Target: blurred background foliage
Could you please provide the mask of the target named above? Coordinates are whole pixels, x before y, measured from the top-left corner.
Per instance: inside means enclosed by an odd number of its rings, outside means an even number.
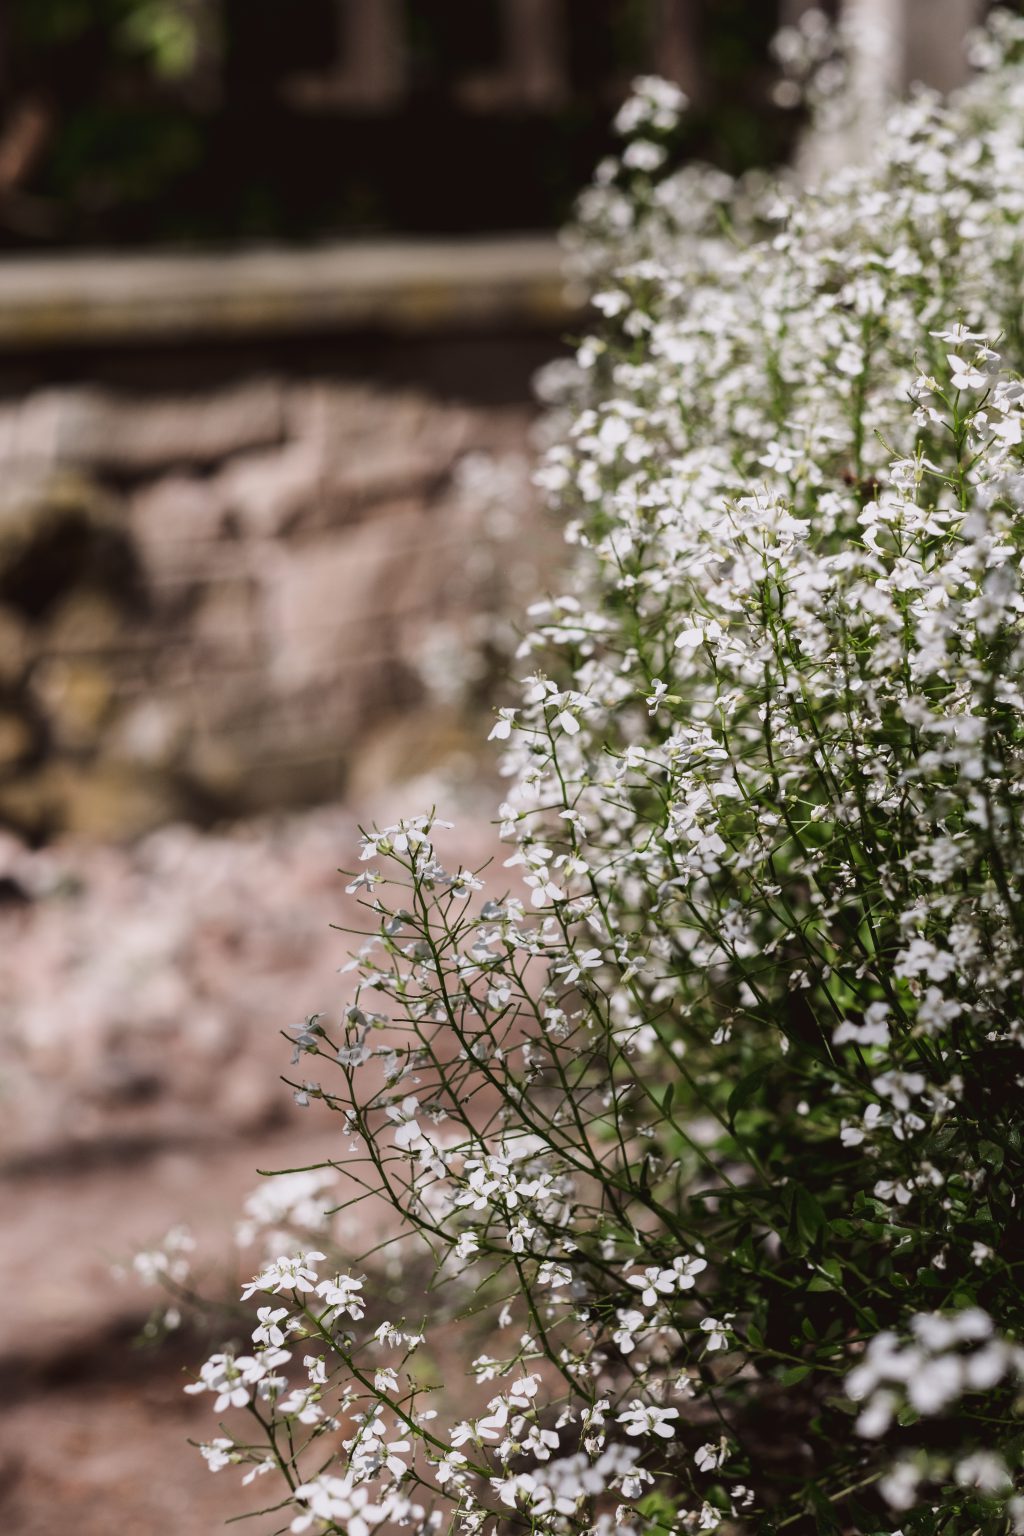
[[[493,79],[501,70],[503,42],[500,0],[404,0],[404,88],[387,107],[340,103],[311,110],[289,91],[289,81],[326,70],[338,53],[338,0],[7,0],[0,23],[0,244],[13,247],[256,239],[308,239],[348,233],[446,233],[551,227],[561,222],[609,141],[609,119],[632,74],[651,67],[657,0],[563,0],[564,88],[554,100],[522,106],[499,96],[467,108],[465,81]],[[778,0],[692,0],[690,12],[698,77],[695,110],[687,123],[683,150],[736,170],[785,154],[795,124],[771,105],[769,40],[779,21]]]

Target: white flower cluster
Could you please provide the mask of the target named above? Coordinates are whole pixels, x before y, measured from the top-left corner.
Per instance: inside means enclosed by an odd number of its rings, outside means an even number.
[[[448,1318],[484,1319],[464,1404],[432,1389],[415,1332],[376,1317],[386,1298],[351,1274],[371,1259],[324,1260],[330,1237],[313,1223],[313,1250],[274,1257],[242,1293],[260,1306],[251,1353],[219,1352],[195,1383],[227,1412],[259,1405],[270,1442],[211,1441],[209,1464],[281,1469],[295,1531],[447,1524],[469,1536],[516,1517],[541,1536],[790,1528],[996,1536],[1019,1518],[1012,1485],[1024,1448],[1017,1410],[1021,1140],[1014,1105],[1024,1078],[1024,380],[1024,26],[998,20],[975,50],[986,70],[953,102],[918,93],[880,133],[874,160],[807,191],[786,177],[738,186],[717,172],[661,173],[679,94],[647,79],[618,120],[627,145],[583,201],[584,265],[599,279],[594,332],[545,388],[557,402],[541,482],[568,522],[578,561],[572,593],[537,604],[521,646],[523,694],[493,728],[510,786],[499,816],[511,894],[441,859],[445,823],[426,815],[366,833],[354,878],[371,926],[350,967],[357,993],[340,1020],[311,1017],[294,1034],[298,1097],[344,1113],[351,1188],[383,1194],[402,1222],[397,1253],[430,1258]],[[845,1378],[861,1410],[854,1436],[834,1385]],[[299,1186],[281,1210],[321,1205],[321,1188]],[[282,1374],[299,1339],[311,1350],[295,1385]]]
[[[859,1434],[873,1438],[886,1434],[896,1413],[910,1409],[916,1415],[933,1415],[953,1410],[963,1394],[989,1392],[1003,1381],[1024,1382],[1024,1348],[995,1334],[991,1319],[977,1307],[949,1316],[922,1314],[910,1318],[908,1341],[888,1332],[870,1340],[864,1361],[847,1377],[847,1392],[854,1400],[866,1402],[855,1424]],[[988,1447],[955,1457],[924,1453],[902,1457],[879,1482],[880,1490],[893,1510],[906,1511],[918,1501],[922,1484],[951,1478],[960,1488],[973,1489],[1003,1505],[1014,1533],[1024,1532],[1024,1497],[1012,1494],[1016,1479],[1004,1456]]]
[[[951,1315],[919,1314],[909,1319],[909,1341],[887,1331],[869,1340],[864,1360],[847,1376],[846,1391],[852,1399],[866,1403],[855,1425],[859,1433],[871,1437],[883,1435],[889,1427],[896,1412],[906,1401],[920,1416],[938,1414],[956,1402],[964,1393],[988,1391],[1009,1376],[1024,1379],[1024,1348],[995,1335],[992,1320],[979,1308],[969,1308]]]

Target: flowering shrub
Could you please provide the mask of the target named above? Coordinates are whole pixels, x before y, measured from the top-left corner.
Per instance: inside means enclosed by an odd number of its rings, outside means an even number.
[[[225,1419],[206,1459],[284,1477],[278,1519],[291,1530],[367,1533],[384,1524],[475,1531],[949,1533],[1022,1532],[1022,1146],[1019,1119],[1024,968],[1024,335],[1024,24],[999,17],[974,48],[980,74],[952,103],[921,93],[891,118],[873,161],[809,192],[782,179],[767,189],[691,169],[661,178],[660,145],[682,103],[672,87],[645,80],[620,121],[628,146],[583,202],[602,329],[582,343],[571,379],[558,374],[563,430],[541,473],[579,551],[574,591],[533,609],[521,703],[494,724],[511,787],[500,817],[514,889],[442,862],[445,824],[431,814],[366,834],[353,881],[371,917],[344,1018],[311,1017],[295,1036],[296,1093],[343,1116],[339,1203],[382,1193],[399,1217],[398,1252],[432,1256],[428,1319],[374,1321],[363,1257],[331,1251],[329,1222],[299,1252],[285,1240],[244,1291],[255,1307],[251,1340],[208,1361],[194,1386]],[[436,1382],[430,1332],[458,1320],[471,1360],[466,1392]],[[296,1241],[294,1209],[323,1197],[323,1170],[303,1174],[267,1217]]]

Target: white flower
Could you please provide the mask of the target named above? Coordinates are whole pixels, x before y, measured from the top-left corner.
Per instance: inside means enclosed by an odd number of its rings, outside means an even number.
[[[872,1078],[872,1086],[880,1097],[888,1098],[898,1110],[907,1110],[910,1106],[911,1097],[917,1096],[924,1092],[927,1080],[919,1073],[893,1070]]]
[[[292,1256],[281,1256],[251,1281],[244,1285],[241,1294],[241,1300],[247,1300],[258,1291],[278,1293],[284,1290],[293,1290],[302,1293],[310,1292],[314,1289],[318,1276],[313,1266],[327,1256],[317,1250]]]
[[[703,1258],[680,1256],[674,1259],[671,1267],[662,1269],[657,1266],[647,1266],[642,1273],[625,1275],[626,1282],[641,1291],[641,1300],[645,1306],[652,1307],[658,1303],[659,1298],[692,1288],[695,1283],[695,1276],[708,1267]]]
[[[260,1359],[248,1356],[235,1357],[228,1352],[213,1354],[201,1368],[199,1380],[186,1386],[183,1391],[191,1395],[207,1392],[215,1393],[214,1412],[220,1414],[230,1407],[245,1408],[253,1398],[253,1386],[266,1375],[268,1367],[287,1360],[290,1356],[281,1350],[272,1356],[265,1355]]]
[[[663,146],[641,139],[636,139],[625,148],[622,155],[622,165],[628,169],[650,173],[658,169],[664,162],[667,157],[667,152]]]
[[[311,1385],[322,1386],[327,1384],[326,1360],[323,1356],[305,1355],[302,1360],[307,1372],[308,1379]]]
[[[442,1486],[454,1478],[458,1478],[461,1474],[463,1469],[468,1463],[467,1457],[461,1453],[453,1450],[446,1453],[434,1466],[434,1475],[437,1482]]]
[[[916,1502],[918,1486],[921,1480],[921,1473],[912,1462],[905,1460],[896,1463],[880,1480],[878,1486],[883,1498],[894,1510],[903,1511],[909,1509]]]
[[[625,1410],[617,1415],[617,1422],[623,1425],[626,1434],[632,1436],[652,1434],[668,1439],[674,1435],[673,1420],[679,1417],[677,1409],[644,1404],[638,1399],[633,1399]]]
[[[723,632],[720,624],[715,620],[710,620],[702,624],[695,624],[681,631],[675,638],[675,645],[677,649],[692,650],[703,644],[712,642],[721,638]]]
[[[307,1425],[313,1425],[323,1418],[323,1411],[318,1402],[318,1391],[314,1388],[301,1388],[293,1391],[287,1396],[276,1403],[276,1411],[286,1418],[294,1418],[297,1422]]]
[[[603,956],[601,951],[595,947],[580,953],[573,953],[565,960],[554,968],[556,973],[562,975],[567,983],[571,984],[579,980],[583,974],[589,971],[599,969],[603,963]]]
[[[257,1314],[260,1324],[252,1333],[253,1343],[280,1346],[285,1343],[285,1335],[279,1325],[282,1320],[288,1317],[288,1308],[273,1309],[267,1306],[258,1308]]]
[[[668,692],[668,685],[660,679],[655,679],[652,684],[652,692],[645,698],[649,714],[655,717]]]
[[[974,1488],[983,1494],[991,1496],[1010,1489],[1013,1485],[1013,1479],[1003,1458],[992,1451],[978,1450],[960,1460],[955,1467],[955,1480],[962,1487]]]
[[[252,1464],[241,1480],[243,1487],[252,1484],[257,1478],[279,1470],[279,1465],[276,1460],[268,1456]]]
[[[863,1021],[860,1025],[846,1019],[833,1030],[833,1044],[839,1045],[849,1042],[855,1042],[861,1045],[885,1046],[889,1043],[890,1033],[888,1021],[889,1009],[885,1004],[873,1003],[864,1010]]]
[[[567,1266],[547,1261],[539,1267],[537,1274],[537,1282],[542,1285],[549,1285],[555,1288],[567,1286],[572,1283],[572,1270]]]
[[[365,1309],[362,1296],[363,1282],[348,1275],[322,1281],[316,1287],[316,1293],[326,1301],[329,1311],[325,1316],[330,1322],[339,1316],[348,1316],[355,1320],[361,1319],[364,1315]]]
[[[636,1335],[644,1326],[645,1321],[644,1314],[638,1311],[617,1309],[616,1314],[617,1326],[612,1335],[613,1341],[619,1348],[623,1354],[632,1353],[636,1347]]]
[[[473,1257],[479,1252],[479,1238],[476,1232],[470,1231],[461,1232],[455,1245],[454,1252],[457,1258],[465,1260]]]
[[[718,1321],[711,1317],[703,1318],[700,1323],[700,1329],[708,1335],[706,1345],[707,1351],[715,1351],[727,1348],[729,1343],[729,1334],[732,1318],[731,1314],[725,1317],[722,1321]]]
[[[728,1447],[726,1442],[723,1438],[717,1444],[712,1442],[706,1443],[699,1447],[694,1456],[694,1460],[699,1470],[707,1472],[717,1471],[724,1463],[728,1456]]]
[[[949,1354],[924,1362],[914,1372],[907,1384],[907,1393],[912,1406],[923,1414],[935,1414],[960,1395],[964,1381],[963,1367],[959,1357]]]
[[[876,1438],[886,1433],[892,1422],[899,1401],[895,1393],[885,1390],[874,1393],[868,1404],[855,1421],[856,1432],[867,1438]]]
[[[948,950],[939,950],[932,942],[916,937],[908,946],[897,954],[894,966],[895,976],[910,978],[923,975],[932,981],[941,982],[956,971],[956,959]]]
[[[498,712],[498,719],[489,733],[488,740],[509,740],[518,710],[514,708],[501,708]]]
[[[201,1444],[199,1449],[211,1472],[216,1472],[240,1458],[234,1453],[234,1444],[229,1438],[219,1437],[208,1443]]]
[[[957,355],[949,354],[947,360],[951,369],[951,381],[956,389],[971,389],[983,387],[988,381],[985,374],[971,364],[967,363]]]

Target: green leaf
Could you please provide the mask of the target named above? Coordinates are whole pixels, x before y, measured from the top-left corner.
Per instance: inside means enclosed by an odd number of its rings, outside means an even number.
[[[993,1171],[997,1172],[1002,1168],[1005,1158],[1005,1154],[1002,1148],[988,1140],[979,1141],[978,1150],[979,1158],[984,1165]]]
[[[752,1101],[764,1083],[772,1069],[772,1064],[764,1064],[754,1069],[743,1077],[732,1091],[727,1103],[727,1114],[730,1121],[734,1120],[737,1113]]]
[[[840,1529],[835,1510],[820,1489],[813,1484],[809,1484],[806,1490],[809,1498],[815,1509],[817,1530],[818,1536],[834,1536]]]
[[[788,1237],[790,1250],[801,1254],[815,1242],[827,1225],[825,1214],[818,1200],[802,1185],[794,1185],[792,1191]]]
[[[809,1365],[795,1365],[786,1369],[780,1378],[782,1386],[791,1386],[804,1380],[812,1372],[813,1367]]]

